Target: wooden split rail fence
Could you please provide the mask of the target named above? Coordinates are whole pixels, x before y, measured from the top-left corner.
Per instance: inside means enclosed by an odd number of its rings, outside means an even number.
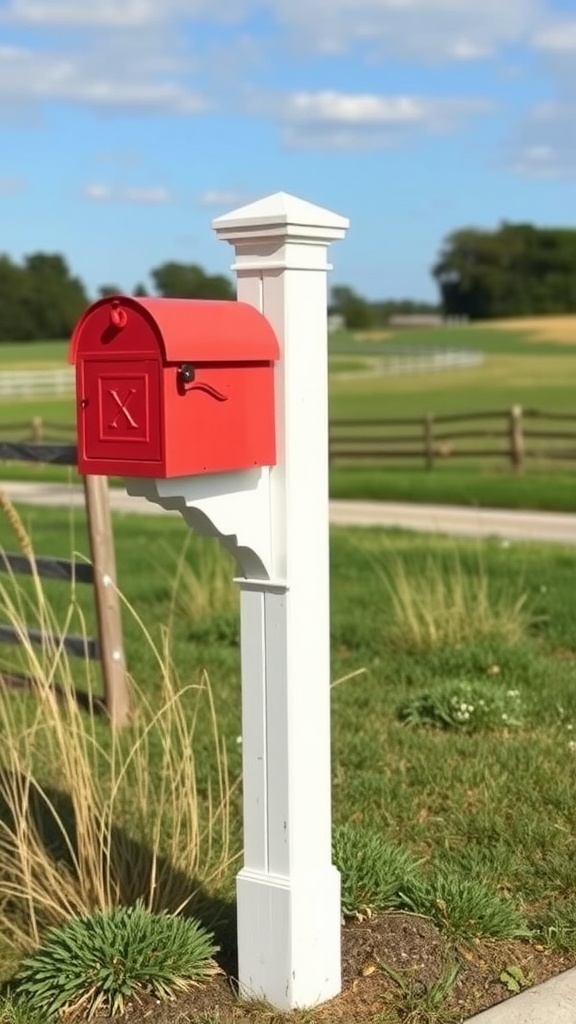
[[[576,405],[574,413],[548,412],[516,405],[504,410],[471,412],[455,414],[429,414],[414,418],[337,419],[330,422],[330,461],[332,465],[358,462],[378,464],[389,460],[402,461],[421,461],[430,469],[439,461],[450,459],[505,459],[517,470],[521,470],[528,460],[549,461],[570,461],[576,459]],[[36,417],[29,421],[3,424],[0,428],[4,438],[14,437],[20,442],[30,441],[34,446],[63,437],[74,437],[75,426],[71,423],[55,423]]]
[[[521,471],[529,459],[540,462],[576,460],[576,413],[557,413],[515,406],[508,410],[435,415],[431,414],[417,418],[387,418],[364,420],[332,420],[330,426],[330,463],[343,465],[361,462],[366,465],[377,464],[390,460],[403,461],[421,460],[431,470],[439,460],[454,459],[507,460],[516,471]]]
[[[107,477],[87,476],[83,478],[91,563],[78,563],[70,560],[37,555],[32,562],[22,554],[1,553],[0,571],[27,574],[36,573],[42,578],[76,582],[93,585],[98,639],[70,635],[51,638],[73,656],[100,660],[103,680],[105,708],[111,722],[118,726],[125,725],[129,716],[129,698],[124,655],[120,605],[116,584],[115,552],[108,491]],[[42,443],[36,440],[31,443],[0,441],[0,461],[12,461],[69,466],[76,466],[76,449],[75,445]],[[10,625],[0,625],[0,641],[16,643],[20,641],[17,629]],[[41,644],[49,638],[39,630],[30,629],[27,636],[31,642]],[[26,683],[25,680],[12,676],[10,681]]]

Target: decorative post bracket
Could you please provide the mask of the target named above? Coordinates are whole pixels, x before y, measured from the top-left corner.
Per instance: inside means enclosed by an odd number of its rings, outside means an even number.
[[[188,525],[200,535],[216,537],[235,558],[242,576],[264,580],[270,578],[272,570],[270,517],[270,489],[269,468],[265,468],[230,473],[166,479],[126,479],[126,489],[130,495],[143,497],[167,510],[180,512]]]

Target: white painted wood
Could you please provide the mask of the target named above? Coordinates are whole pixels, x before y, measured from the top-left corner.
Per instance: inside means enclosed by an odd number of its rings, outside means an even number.
[[[217,538],[234,554],[240,567],[243,748],[244,862],[237,881],[240,992],[246,997],[264,997],[280,1009],[314,1006],[340,992],[340,878],[331,861],[329,580],[328,520],[327,251],[329,243],[344,236],[348,220],[282,192],[217,219],[213,225],[218,236],[234,245],[239,300],[252,304],[267,317],[277,334],[281,355],[274,374],[278,463],[271,468],[166,480],[129,480],[128,491],[180,512],[192,528]]]
[[[214,221],[217,234],[235,246],[239,300],[252,303],[270,320],[279,340],[281,355],[276,371],[276,415],[278,464],[269,471],[271,551],[270,576],[287,582],[286,590],[257,579],[241,586],[241,613],[254,636],[263,637],[263,659],[242,641],[243,705],[258,697],[258,708],[266,711],[256,719],[264,734],[255,736],[256,722],[250,724],[250,742],[243,741],[245,858],[237,881],[240,989],[245,996],[263,996],[281,1009],[314,1005],[337,994],[341,988],[339,876],[331,864],[329,580],[328,515],[327,244],[343,236],[348,223],[344,218],[282,193]],[[254,589],[265,595],[259,607],[260,627],[254,623]],[[254,756],[265,757],[265,786]],[[268,856],[262,869],[263,835]]]
[[[132,478],[124,481],[129,495],[144,497],[166,509],[180,512],[187,523],[201,535],[214,536],[234,555],[242,572],[247,576],[271,577],[272,568],[269,478],[269,469],[265,467],[243,471],[166,479]]]

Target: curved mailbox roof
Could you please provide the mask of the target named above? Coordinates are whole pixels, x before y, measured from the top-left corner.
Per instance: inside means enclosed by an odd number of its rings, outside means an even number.
[[[72,338],[69,355],[70,362],[75,363],[80,354],[102,355],[103,348],[112,352],[116,349],[125,354],[128,349],[133,356],[140,352],[147,355],[159,348],[164,362],[257,362],[278,360],[279,345],[272,327],[263,314],[249,304],[235,301],[146,298],[117,295],[103,298],[89,307],[77,323]]]

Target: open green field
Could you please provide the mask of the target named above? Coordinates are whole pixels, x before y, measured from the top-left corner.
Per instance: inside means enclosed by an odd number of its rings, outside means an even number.
[[[333,779],[335,829],[352,821],[360,843],[377,833],[380,841],[414,859],[418,880],[399,877],[404,902],[433,922],[464,979],[475,948],[493,964],[524,964],[538,956],[566,966],[576,961],[576,903],[574,899],[574,759],[576,755],[576,637],[573,608],[576,550],[552,546],[461,542],[412,536],[396,531],[334,529],[332,533]],[[208,672],[231,781],[238,780],[241,756],[240,729],[239,633],[231,564],[212,543],[194,537],[182,555],[189,533],[180,518],[115,516],[119,587],[141,620],[124,611],[126,659],[143,696],[159,708],[162,672],[145,637],[145,630],[161,649],[163,629],[168,627],[173,668],[182,685],[193,684]],[[23,508],[22,516],[38,552],[67,555],[73,550],[88,555],[83,513]],[[231,941],[225,916],[218,921],[214,908],[229,906],[237,861],[211,881],[197,873],[204,892],[203,915],[224,943]],[[207,705],[201,703],[194,747],[200,805],[206,813],[207,786],[218,770]],[[45,588],[59,622],[73,608],[71,628],[94,628],[90,587],[78,587],[72,601],[67,584],[53,583]],[[451,1000],[450,987],[436,1015],[413,1019],[454,1023],[483,1003]],[[177,1016],[181,1024],[279,1021],[281,1017],[234,1011],[234,1015]],[[148,756],[150,795],[162,783],[162,743],[151,729]],[[229,800],[231,856],[242,849],[239,788]],[[356,895],[345,856],[341,864],[348,898],[368,908],[375,899],[374,878]],[[33,700],[0,693],[0,706],[24,707],[24,719],[33,714]],[[137,840],[138,817],[130,804],[116,822]],[[15,551],[15,536],[5,519],[0,517],[0,546]],[[52,784],[60,769],[53,753],[37,770]],[[0,651],[2,669],[20,664],[16,648],[5,647]],[[90,726],[105,751],[111,734],[103,721]],[[2,964],[5,977],[15,970],[19,958],[5,947]],[[404,995],[399,988],[394,998],[398,1016],[349,1019],[400,1021]],[[12,582],[0,592],[0,619],[6,621]],[[485,966],[487,984],[498,987],[499,968]],[[87,686],[84,665],[73,663],[78,686]],[[184,712],[191,714],[197,700],[192,693],[185,698]],[[184,572],[178,579],[175,567],[183,554]],[[326,1019],[310,1011],[305,1024]],[[28,1020],[7,1018],[5,1024],[33,1024]],[[474,912],[465,902],[474,896]]]
[[[0,368],[7,370],[42,368],[63,368],[69,364],[68,359],[69,343],[65,341],[38,341],[36,342],[3,342],[0,346]]]
[[[514,405],[552,412],[575,413],[576,345],[569,344],[576,329],[571,318],[552,318],[537,325],[530,322],[525,330],[469,326],[391,332],[386,339],[375,342],[341,333],[330,337],[330,414],[332,420],[396,418],[488,411],[504,411]],[[515,477],[504,459],[468,462],[448,459],[438,461],[432,471],[426,471],[417,460],[387,463],[377,467],[336,465],[331,474],[331,494],[336,497],[424,501],[567,510],[573,508],[571,464],[529,463],[523,475]],[[68,438],[61,426],[74,423],[72,400],[46,399],[31,401],[20,399],[0,404],[0,430],[5,438],[19,439],[30,434],[25,425],[39,415],[47,424],[47,435],[61,441]],[[416,374],[389,376],[378,371],[379,362],[392,350],[408,352],[433,347],[479,351],[485,355],[481,366]],[[63,365],[68,355],[66,342],[0,346],[0,366]],[[57,469],[24,468],[6,464],[3,472],[11,477],[67,479],[70,473]],[[546,329],[554,340],[547,340]],[[59,428],[50,432],[50,424]]]

